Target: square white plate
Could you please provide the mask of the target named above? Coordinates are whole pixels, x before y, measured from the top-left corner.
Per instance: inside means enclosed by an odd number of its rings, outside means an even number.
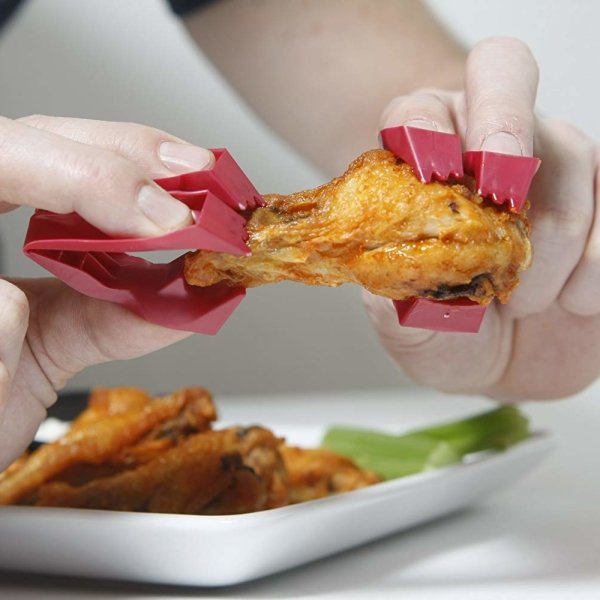
[[[546,433],[537,435],[505,452],[479,454],[467,463],[383,483],[344,494],[296,505],[256,513],[227,516],[201,516],[131,513],[76,509],[21,507],[0,507],[0,569],[103,579],[200,586],[219,586],[239,583],[275,573],[417,525],[459,510],[510,484],[535,466],[551,449],[552,441]],[[279,435],[285,436],[289,443],[308,447],[318,444],[324,431],[321,427],[288,427],[281,425],[271,427]]]

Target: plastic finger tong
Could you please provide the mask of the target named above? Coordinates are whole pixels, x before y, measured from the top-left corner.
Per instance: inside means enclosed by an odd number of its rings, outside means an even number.
[[[187,285],[183,275],[184,255],[167,264],[156,264],[126,253],[142,251],[203,249],[242,255],[250,254],[245,228],[246,220],[238,211],[264,205],[260,195],[229,153],[223,149],[214,149],[215,163],[210,170],[189,173],[155,181],[166,191],[189,206],[195,222],[186,228],[157,237],[116,239],[109,237],[73,213],[64,215],[38,210],[31,218],[24,246],[25,254],[76,290],[86,295],[122,305],[148,321],[167,327],[206,334],[216,334],[245,296],[245,288],[233,288],[220,284],[205,288]]]
[[[462,152],[459,135],[438,132],[405,126],[382,129],[381,136],[383,146],[412,167],[418,178],[425,183],[434,179],[445,181],[451,177],[462,178],[464,171],[475,178],[478,193],[499,205],[508,204],[511,211],[520,212],[525,204],[531,182],[541,162],[538,158],[511,155],[485,151]],[[394,301],[400,325],[447,332],[478,332],[487,307],[466,299],[439,301],[424,298]]]
[[[64,216],[39,209],[31,218],[24,246],[25,254],[76,290],[88,296],[120,304],[149,321],[166,327],[206,334],[216,334],[245,296],[245,288],[233,288],[220,284],[205,288],[187,285],[183,275],[184,255],[167,264],[155,264],[126,252],[203,249],[241,255],[250,255],[245,228],[246,220],[238,211],[250,210],[265,204],[260,195],[226,149],[213,149],[216,160],[212,169],[156,180],[157,184],[191,208],[194,219],[193,224],[181,230],[150,238],[111,238],[73,213]],[[480,151],[461,153],[460,138],[456,135],[403,126],[381,131],[383,145],[409,164],[423,182],[463,177],[463,170],[475,177],[479,193],[499,204],[509,203],[511,210],[521,211],[532,179],[540,163],[539,159]],[[442,331],[478,332],[486,307],[466,299],[435,301],[423,297],[394,302],[401,325]]]

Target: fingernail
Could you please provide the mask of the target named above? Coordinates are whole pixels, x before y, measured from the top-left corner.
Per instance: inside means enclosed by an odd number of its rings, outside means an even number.
[[[214,155],[209,150],[189,144],[185,144],[173,142],[161,142],[159,149],[159,156],[164,165],[175,173],[183,173],[189,171],[194,171],[203,170],[211,166],[214,161]]]
[[[406,126],[435,131],[439,131],[438,124],[433,121],[428,119],[423,119],[422,118],[418,119],[410,120],[405,123]]]
[[[192,223],[192,217],[191,212],[187,206],[172,197],[166,192],[154,185],[145,185],[140,189],[137,200],[139,208],[144,215],[163,231],[168,231],[181,228]]]
[[[485,137],[481,147],[482,150],[501,153],[522,156],[523,154],[523,150],[520,142],[514,134],[507,132],[496,132]]]

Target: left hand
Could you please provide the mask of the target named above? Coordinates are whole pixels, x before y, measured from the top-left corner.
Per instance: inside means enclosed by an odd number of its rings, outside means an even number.
[[[156,186],[151,180],[210,167],[214,158],[210,151],[196,147],[164,132],[140,125],[36,116],[14,121],[0,118],[0,145],[5,142],[0,158],[0,214],[24,205],[60,213],[76,212],[93,225],[110,234],[142,237],[157,235],[185,226],[192,220],[189,209]],[[60,389],[71,376],[89,366],[108,361],[138,357],[187,337],[189,333],[166,329],[147,322],[118,305],[82,296],[61,282],[53,279],[19,280],[0,277],[0,471],[25,449]]]
[[[399,326],[396,313],[390,301],[370,295],[366,296],[367,308],[384,344],[397,363],[419,382],[449,392],[481,393],[505,400],[558,398],[573,394],[593,382],[600,373],[600,267],[599,152],[591,139],[567,123],[535,117],[534,108],[539,71],[530,50],[520,41],[507,38],[494,38],[477,44],[467,60],[465,91],[426,90],[394,100],[383,115],[382,128],[404,124],[460,134],[464,150],[487,150],[542,158],[542,163],[530,192],[531,209],[529,213],[534,259],[531,268],[522,274],[521,283],[505,306],[495,302],[489,307],[479,334],[436,333]]]

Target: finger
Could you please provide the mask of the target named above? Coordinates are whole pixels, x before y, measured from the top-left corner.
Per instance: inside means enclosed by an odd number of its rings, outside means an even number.
[[[0,118],[0,202],[39,208],[62,214],[76,212],[89,222],[108,234],[119,236],[153,236],[188,225],[192,220],[189,208],[153,183],[144,170],[129,160],[106,149],[94,147],[67,139],[59,135]]]
[[[518,40],[511,38],[491,38],[481,42],[475,46],[469,55],[466,68],[466,95],[467,115],[466,150],[484,150],[518,155],[531,156],[533,152],[534,122],[534,107],[538,82],[538,67],[528,47]]]
[[[80,143],[96,146],[116,153],[132,161],[146,172],[149,177],[157,178],[210,168],[214,162],[214,155],[207,149],[192,145],[181,139],[154,128],[132,123],[107,122],[84,119],[32,115],[17,120],[22,123],[32,127],[54,133]]]
[[[0,470],[9,464],[24,452],[33,438],[39,426],[46,416],[48,407],[54,403],[57,397],[56,390],[41,370],[27,343],[24,343],[18,366],[8,394],[6,403],[0,419]]]
[[[531,268],[521,275],[521,283],[504,309],[516,318],[542,312],[555,302],[579,262],[585,247],[593,217],[594,201],[595,150],[590,140],[575,128],[561,121],[540,121],[536,143],[536,151],[542,158],[542,164],[531,189],[530,197],[532,206],[530,212],[531,232],[530,236],[533,248],[533,260]],[[577,276],[561,297],[574,311],[585,310],[592,298],[588,298],[582,306],[584,291],[580,286],[583,280]],[[588,267],[593,263],[593,242],[588,253]],[[584,273],[588,268],[583,266],[579,273]]]
[[[449,98],[443,91],[431,90],[420,90],[411,95],[398,97],[392,100],[383,112],[380,122],[380,129],[404,125],[448,133],[455,133],[455,126],[452,116],[447,104]]]
[[[22,419],[14,420],[15,404],[15,390],[13,385],[20,363],[20,359],[29,319],[29,309],[26,296],[22,291],[7,281],[0,279],[0,471],[13,461],[24,448],[19,430]]]
[[[586,198],[593,198],[589,212],[594,212],[594,216],[589,219],[593,221],[590,233],[587,237],[587,242],[580,260],[563,289],[559,298],[559,302],[562,307],[571,313],[584,316],[600,315],[600,211],[597,204],[600,200],[600,151],[594,149],[593,155],[595,155],[595,174],[586,173],[588,186]]]
[[[475,336],[462,333],[441,333],[400,326],[395,309],[389,300],[364,292],[363,296],[367,311],[372,320],[384,346],[394,361],[411,377],[422,384],[430,386],[442,391],[456,393],[473,393],[494,387],[501,378],[509,362],[512,346],[512,327],[503,327],[497,311],[494,305],[489,306],[479,334]]]
[[[380,121],[380,129],[405,125],[446,133],[455,133],[455,124],[451,107],[453,102],[452,95],[440,90],[430,89],[422,89],[410,95],[397,97],[393,99],[383,112]],[[374,322],[384,344],[392,355],[399,355],[393,350],[397,346],[413,346],[431,338],[433,334],[429,331],[413,328],[401,328],[398,323],[395,308],[390,300],[365,293],[364,298],[367,311]]]
[[[28,325],[29,315],[29,308],[26,295],[17,287],[0,278],[0,363],[6,370],[4,377],[0,376],[0,381],[6,377],[13,378],[18,364],[21,351]]]
[[[38,363],[57,390],[74,374],[89,366],[115,360],[123,360],[139,357],[191,336],[188,332],[167,329],[146,321],[119,305],[82,296],[59,281],[50,279],[19,280],[18,284],[26,293],[30,301],[31,309],[35,316],[28,335],[29,345]]]

